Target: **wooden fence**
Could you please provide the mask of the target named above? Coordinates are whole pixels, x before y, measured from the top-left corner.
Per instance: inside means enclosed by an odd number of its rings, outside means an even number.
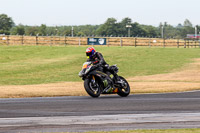
[[[157,38],[153,38],[125,37],[99,37],[101,38],[107,38],[107,46],[135,46],[133,47],[141,46],[145,46],[152,47],[156,46],[165,47],[182,47],[186,48],[193,47],[200,47],[200,41],[196,39],[191,40],[187,39],[167,39]],[[93,38],[91,37],[78,37],[58,36],[21,36],[1,35],[0,38],[0,45],[51,45],[49,46],[58,45],[87,45],[87,38]],[[98,37],[94,37],[97,38],[99,38]]]

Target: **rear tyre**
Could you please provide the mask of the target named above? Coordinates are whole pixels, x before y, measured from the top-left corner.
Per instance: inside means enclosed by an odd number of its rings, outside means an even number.
[[[122,97],[125,97],[129,95],[130,93],[130,88],[129,84],[126,80],[126,79],[120,76],[119,75],[119,79],[124,83],[121,85],[122,86],[118,88],[118,93],[117,94]]]
[[[84,82],[84,87],[87,93],[92,97],[96,98],[100,96],[101,92],[100,85],[99,87],[98,83],[96,83],[94,84],[91,79],[86,79]]]

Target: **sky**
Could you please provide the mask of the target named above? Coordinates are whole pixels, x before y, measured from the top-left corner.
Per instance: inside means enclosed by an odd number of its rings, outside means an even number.
[[[34,26],[38,25],[45,24],[49,26],[74,25],[87,25],[85,24],[96,25],[103,24],[107,19],[113,17],[119,22],[124,18],[127,17],[131,18],[133,22],[137,22],[141,24],[157,26],[162,22],[162,23],[166,22],[174,26],[178,25],[180,22],[182,25],[185,19],[189,19],[193,25],[200,25],[200,19],[198,15],[200,14],[200,0],[0,0],[0,14],[7,14],[10,18],[11,16],[16,25],[21,24]]]

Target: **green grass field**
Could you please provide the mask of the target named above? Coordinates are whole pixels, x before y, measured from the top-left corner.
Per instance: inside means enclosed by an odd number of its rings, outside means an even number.
[[[0,46],[0,85],[14,85],[33,84],[50,83],[66,81],[81,81],[78,75],[83,63],[86,61],[85,50],[88,47],[68,46],[67,47],[61,46],[57,47],[41,46]],[[110,65],[114,64],[118,64],[119,68],[119,74],[125,77],[131,77],[141,75],[149,75],[163,73],[167,73],[175,70],[179,70],[183,66],[188,63],[192,61],[193,58],[200,58],[200,49],[196,48],[191,49],[165,48],[148,48],[136,47],[138,48],[130,47],[96,47],[96,50],[102,53],[105,59]]]

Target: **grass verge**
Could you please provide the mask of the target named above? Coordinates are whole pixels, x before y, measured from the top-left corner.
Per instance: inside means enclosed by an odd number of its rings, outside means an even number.
[[[86,46],[80,47],[74,46],[60,47],[38,46],[0,46],[0,81],[0,85],[24,85],[39,84],[61,82],[66,82],[64,81],[73,82],[82,81],[77,75],[81,68],[82,64],[86,60],[85,53]],[[105,59],[110,65],[114,64],[118,64],[120,69],[119,74],[127,78],[136,76],[149,75],[164,73],[168,73],[174,70],[177,70],[187,63],[192,62],[192,58],[200,58],[200,49],[188,49],[166,48],[145,48],[123,47],[96,47],[96,50],[103,53]]]
[[[83,84],[81,80],[77,75],[81,68],[82,64],[86,59],[85,52],[86,47],[78,47],[74,46],[60,47],[38,46],[0,46],[0,98],[33,97],[71,96],[82,96],[87,95],[83,87]],[[130,84],[132,94],[141,93],[153,93],[174,92],[178,92],[196,90],[200,90],[200,58],[199,60],[200,54],[199,49],[156,48],[145,48],[123,47],[96,47],[97,50],[102,52],[106,60],[110,64],[118,64],[120,70],[119,75],[126,77]]]

